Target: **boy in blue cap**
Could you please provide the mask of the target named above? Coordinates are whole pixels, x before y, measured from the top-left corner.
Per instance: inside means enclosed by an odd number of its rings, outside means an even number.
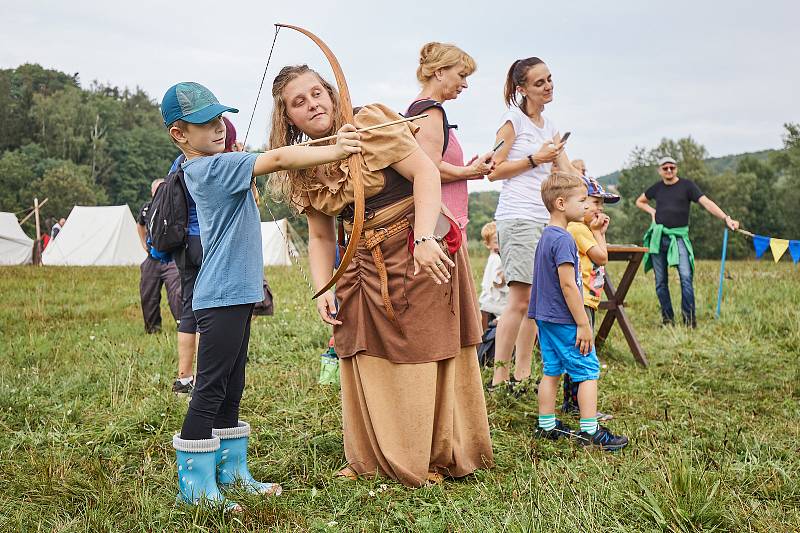
[[[596,417],[597,383],[600,367],[594,348],[592,329],[583,305],[582,282],[576,243],[566,228],[568,223],[581,221],[587,209],[587,187],[582,178],[561,172],[554,172],[541,186],[542,201],[550,214],[550,219],[542,234],[535,253],[533,277],[528,317],[536,320],[543,364],[543,377],[538,388],[539,410],[538,428],[535,433],[537,437],[552,440],[575,436],[581,444],[611,451],[623,448],[629,443],[627,437],[614,435],[607,429],[599,425]],[[555,403],[560,376],[565,373],[580,384],[578,394],[581,431],[576,434],[555,417]]]
[[[193,308],[200,337],[197,358],[196,385],[181,431],[172,438],[177,456],[179,483],[179,499],[191,504],[205,502],[221,504],[228,510],[241,510],[238,505],[224,498],[219,489],[238,482],[249,492],[278,495],[283,491],[278,484],[257,482],[247,468],[247,444],[251,426],[238,420],[239,405],[243,391],[253,303],[263,300],[263,265],[259,212],[250,186],[256,176],[278,171],[312,167],[342,159],[361,150],[359,136],[350,124],[339,129],[336,144],[316,147],[282,147],[259,154],[240,152],[225,153],[226,128],[221,114],[239,110],[221,104],[207,88],[195,82],[181,82],[168,89],[161,103],[162,117],[172,139],[187,158],[182,164],[187,189],[196,203],[203,257],[193,296]]]

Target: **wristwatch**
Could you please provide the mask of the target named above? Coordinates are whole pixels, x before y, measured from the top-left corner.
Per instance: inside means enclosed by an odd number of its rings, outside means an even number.
[[[532,169],[535,169],[538,165],[535,161],[532,155],[528,155],[527,158]]]

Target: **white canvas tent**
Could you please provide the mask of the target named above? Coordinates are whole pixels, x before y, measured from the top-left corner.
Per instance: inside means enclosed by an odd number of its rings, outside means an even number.
[[[32,263],[33,240],[28,237],[23,231],[19,224],[16,216],[12,213],[4,212],[0,212],[0,265],[15,265],[28,264]]]
[[[93,207],[75,206],[71,212],[57,238],[51,241],[42,255],[42,264],[47,265],[98,266],[139,265],[144,259],[146,254],[140,243],[136,228],[136,223],[127,205]]]
[[[263,261],[265,266],[290,266],[292,262],[290,254],[297,256],[297,249],[292,240],[290,227],[286,219],[279,219],[281,220],[266,222],[261,222],[262,244]]]

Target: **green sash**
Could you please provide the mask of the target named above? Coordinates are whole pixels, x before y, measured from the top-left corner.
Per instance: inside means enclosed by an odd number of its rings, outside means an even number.
[[[671,240],[667,252],[667,263],[669,267],[676,267],[679,263],[679,253],[677,239],[682,239],[688,252],[692,271],[694,273],[694,254],[692,245],[689,236],[689,227],[687,226],[672,228],[668,228],[661,224],[657,224],[653,222],[646,232],[643,238],[643,246],[649,250],[644,257],[644,267],[645,273],[652,269],[652,261],[651,254],[659,254],[662,236],[667,236]]]

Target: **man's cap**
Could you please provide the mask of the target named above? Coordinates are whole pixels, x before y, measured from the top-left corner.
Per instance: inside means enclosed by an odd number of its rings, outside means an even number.
[[[620,200],[620,196],[605,191],[600,183],[596,179],[583,177],[588,189],[588,196],[602,198],[605,203],[612,204],[617,202]]]
[[[170,87],[166,92],[162,100],[161,107],[162,118],[166,127],[179,119],[194,124],[201,124],[207,122],[226,112],[238,113],[238,109],[220,104],[212,92],[202,85],[194,82],[181,82]]]
[[[660,158],[658,162],[658,166],[660,167],[667,163],[671,163],[677,165],[677,163],[675,159],[669,156],[665,156]]]

